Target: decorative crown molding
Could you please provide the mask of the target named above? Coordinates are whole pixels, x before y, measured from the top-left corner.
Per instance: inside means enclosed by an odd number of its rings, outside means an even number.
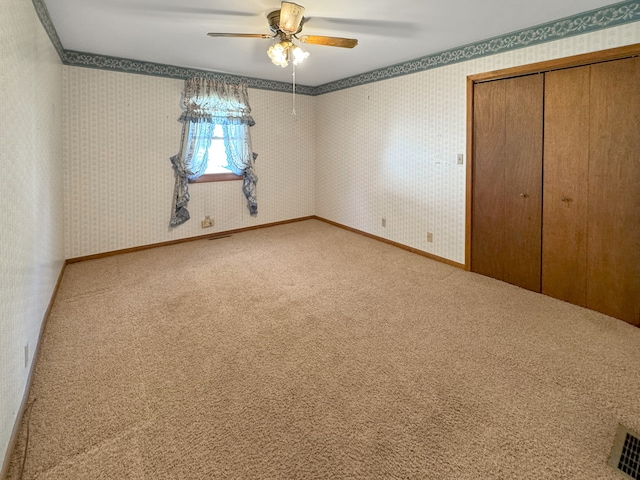
[[[69,50],[64,50],[63,63],[67,65],[130,73],[149,75],[177,79],[185,79],[196,76],[206,77],[230,83],[246,83],[248,87],[258,89],[282,92],[290,92],[292,84],[288,83],[254,78],[227,74],[216,72],[168,65],[109,56]],[[307,95],[314,95],[314,87],[296,85],[296,93]]]
[[[64,48],[59,38],[56,30],[52,22],[47,8],[43,0],[32,0],[36,12],[41,23],[49,37],[61,60],[63,61],[64,57]]]
[[[535,45],[633,22],[640,21],[640,0],[629,0],[603,8],[597,9],[570,17],[521,30],[423,57],[350,77],[315,87],[314,94],[319,95],[356,86],[397,77],[504,52]]]
[[[297,85],[296,92],[305,95],[318,95],[393,78],[500,53],[625,24],[640,21],[640,0],[627,0],[622,2],[543,24],[419,58],[314,87]],[[244,82],[251,88],[283,92],[291,92],[291,83],[238,76],[204,70],[194,69],[121,58],[64,49],[55,29],[43,0],[32,0],[41,22],[64,64],[72,66],[84,67],[178,79],[184,79],[194,76],[203,76],[233,83]]]

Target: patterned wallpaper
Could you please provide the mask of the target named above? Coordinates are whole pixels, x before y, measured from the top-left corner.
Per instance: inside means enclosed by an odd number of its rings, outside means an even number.
[[[464,260],[466,165],[456,165],[456,155],[466,151],[466,75],[639,42],[640,22],[598,31],[328,93],[315,97],[297,95],[297,116],[291,116],[291,93],[249,89],[256,124],[252,131],[255,150],[260,154],[257,165],[260,213],[257,218],[249,217],[238,182],[191,185],[191,221],[171,231],[167,226],[173,180],[168,158],[175,153],[179,141],[178,104],[182,80],[64,66],[65,247],[67,259],[82,256],[316,214],[323,217],[463,264]],[[212,215],[217,225],[210,229],[201,229],[200,220],[206,215]],[[426,232],[434,232],[434,243],[426,243]]]
[[[459,263],[464,263],[465,243],[465,211],[466,165],[457,165],[457,154],[466,152],[466,76],[473,74],[640,42],[640,22],[590,33],[394,78],[341,90],[316,97],[316,215],[370,233],[425,251]],[[432,244],[426,241],[427,231],[434,234]],[[386,227],[382,227],[382,218],[386,218]]]
[[[252,129],[253,148],[259,155],[256,164],[259,212],[256,218],[250,217],[239,181],[190,185],[190,221],[174,229],[168,227],[174,179],[169,159],[179,148],[181,130],[179,100],[184,81],[157,77],[64,66],[64,153],[65,163],[64,188],[66,257],[71,258],[190,237],[310,215],[314,214],[313,141],[314,98],[307,96],[296,96],[296,116],[292,116],[292,93],[250,89],[250,100],[256,125]],[[206,215],[212,216],[216,224],[213,228],[201,229],[200,220]]]
[[[62,64],[30,3],[22,0],[3,0],[0,18],[0,91],[2,95],[2,114],[0,118],[0,160],[3,173],[0,177],[0,266],[2,274],[0,278],[0,462],[4,457],[10,437],[24,394],[43,319],[64,262],[62,191],[62,130],[60,120],[62,108]],[[29,345],[29,359],[26,367],[24,346]]]

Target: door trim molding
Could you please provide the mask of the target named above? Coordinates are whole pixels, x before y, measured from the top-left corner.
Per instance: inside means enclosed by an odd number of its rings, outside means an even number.
[[[464,266],[465,270],[470,271],[471,265],[472,213],[473,169],[473,113],[474,85],[478,83],[515,77],[599,63],[631,57],[640,56],[640,43],[625,46],[540,62],[467,76],[467,117],[466,154],[467,158],[466,173],[466,215],[465,238],[465,257]]]

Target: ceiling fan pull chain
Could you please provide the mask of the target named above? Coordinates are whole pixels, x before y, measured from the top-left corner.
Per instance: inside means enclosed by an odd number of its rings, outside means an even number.
[[[296,67],[295,62],[291,65],[293,65],[293,71],[292,75],[293,79],[293,106],[292,115],[297,115],[295,107],[296,84]]]

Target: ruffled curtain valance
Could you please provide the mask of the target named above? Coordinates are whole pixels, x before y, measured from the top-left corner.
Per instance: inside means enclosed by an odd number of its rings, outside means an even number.
[[[224,82],[207,78],[195,77],[186,80],[181,107],[184,112],[180,118],[182,122],[205,121],[220,124],[236,124],[240,123],[252,126],[256,123],[251,116],[251,109],[249,105],[247,84],[228,84]]]
[[[206,171],[208,160],[208,150],[210,146],[214,127],[217,123],[223,126],[225,148],[229,170],[235,174],[243,176],[243,191],[247,199],[249,212],[252,216],[257,214],[256,185],[258,179],[254,170],[254,163],[257,155],[252,151],[249,128],[255,124],[251,114],[246,84],[230,84],[207,78],[195,77],[186,80],[181,105],[183,112],[179,119],[184,124],[181,140],[180,153],[171,158],[175,176],[175,183],[172,212],[170,226],[175,227],[185,222],[190,218],[187,206],[189,200],[188,181],[197,179]]]

